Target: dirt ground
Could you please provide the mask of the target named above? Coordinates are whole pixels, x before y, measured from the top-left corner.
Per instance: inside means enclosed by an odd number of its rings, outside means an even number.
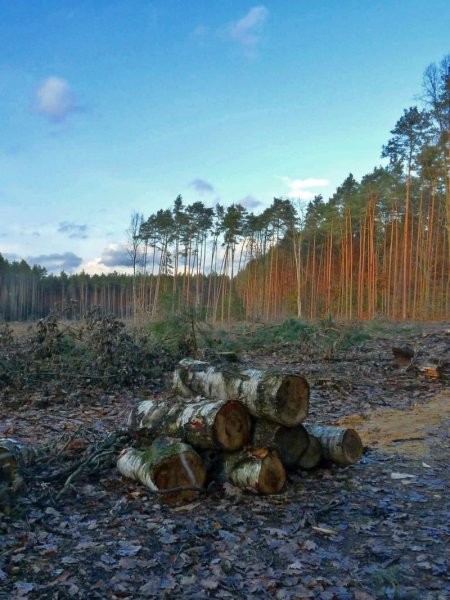
[[[357,429],[366,448],[359,463],[344,468],[326,464],[312,472],[290,472],[284,492],[273,496],[256,496],[227,485],[212,483],[201,498],[187,505],[169,507],[139,485],[121,478],[114,467],[80,471],[69,486],[66,481],[82,462],[89,446],[125,425],[130,408],[149,390],[130,390],[122,393],[84,392],[74,386],[59,398],[43,398],[41,394],[3,395],[0,405],[0,435],[13,437],[41,449],[41,458],[26,473],[26,486],[6,514],[0,515],[0,598],[110,599],[129,598],[206,599],[210,598],[299,600],[310,598],[322,600],[367,600],[385,598],[444,600],[450,598],[449,556],[450,538],[450,389],[448,379],[427,376],[412,364],[398,365],[393,359],[392,346],[410,345],[420,358],[450,363],[450,339],[448,324],[430,327],[397,329],[326,356],[297,344],[281,344],[242,354],[242,362],[257,368],[281,369],[304,374],[311,384],[311,407],[308,422],[334,424]]]

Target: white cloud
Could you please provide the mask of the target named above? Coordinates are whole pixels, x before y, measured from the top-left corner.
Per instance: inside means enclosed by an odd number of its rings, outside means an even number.
[[[309,188],[320,188],[328,185],[329,181],[326,179],[315,178],[297,179],[293,179],[287,176],[283,176],[279,178],[284,182],[288,189],[287,196],[289,197],[308,201],[313,199],[316,194],[315,190],[311,192]]]
[[[43,80],[36,91],[36,111],[51,121],[56,122],[62,121],[71,113],[77,110],[78,107],[74,96],[66,80],[52,76]]]
[[[237,21],[229,25],[228,32],[230,37],[242,45],[246,50],[250,54],[254,53],[257,46],[261,39],[264,25],[268,17],[269,13],[266,7],[262,5],[258,5],[251,8],[246,15]]]

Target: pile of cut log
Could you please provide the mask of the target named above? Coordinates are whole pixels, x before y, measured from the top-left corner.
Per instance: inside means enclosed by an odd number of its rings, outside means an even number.
[[[278,493],[286,483],[286,469],[312,470],[325,460],[341,465],[349,465],[360,459],[363,449],[360,437],[355,430],[329,426],[303,425],[309,410],[310,387],[306,379],[299,374],[287,374],[213,364],[185,357],[178,365],[173,375],[173,396],[169,399],[146,399],[136,405],[129,416],[128,429],[137,442],[136,447],[123,449],[116,464],[121,473],[140,482],[153,491],[162,493],[166,502],[191,501],[210,478],[231,483],[238,487],[265,494]]]

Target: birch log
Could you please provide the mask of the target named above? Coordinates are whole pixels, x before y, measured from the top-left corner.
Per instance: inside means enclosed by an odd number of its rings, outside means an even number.
[[[12,491],[17,491],[21,486],[23,481],[20,472],[22,467],[30,463],[35,453],[31,448],[12,438],[0,438],[0,481],[11,487]]]
[[[320,464],[322,457],[322,447],[318,438],[313,435],[308,434],[308,445],[304,453],[298,459],[295,466],[301,469],[308,470],[314,469]]]
[[[170,490],[162,497],[166,502],[171,503],[182,501],[190,501],[198,495],[198,490],[182,488],[200,488],[204,485],[206,473],[200,457],[191,447],[180,440],[172,438],[161,437],[156,439],[148,449],[142,450],[131,448],[124,449],[119,456],[117,466],[121,474],[132,479],[140,482],[152,491],[159,491]]]
[[[307,429],[309,433],[315,436],[319,439],[321,445],[324,458],[339,465],[349,465],[355,463],[361,458],[363,451],[363,445],[360,437],[357,432],[353,429],[344,428],[332,426],[308,425]]]
[[[278,493],[284,486],[286,479],[286,472],[276,452],[268,449],[254,449],[223,455],[223,473],[225,478],[236,486],[241,488],[248,489],[264,494],[269,494]]]
[[[251,369],[234,371],[219,369],[206,362],[185,358],[178,365],[174,373],[173,384],[174,390],[184,396],[189,396],[197,394],[218,400],[239,400],[245,405],[253,416],[270,420],[280,424],[292,427],[301,423],[307,417],[309,406],[309,385],[306,379],[300,375],[264,372],[259,370]]]
[[[230,451],[238,450],[248,443],[250,434],[251,420],[248,412],[244,405],[237,401],[214,401],[207,399],[196,399],[187,403],[185,399],[170,403],[159,400],[146,400],[141,402],[131,411],[128,421],[128,427],[133,432],[138,432],[140,439],[153,440],[156,436],[165,435],[182,438],[188,443],[201,449],[219,448]]]
[[[301,424],[294,427],[288,427],[265,420],[260,419],[255,422],[252,438],[252,443],[253,447],[262,447],[273,448],[277,450],[282,463],[286,467],[291,467],[296,465],[301,456],[307,449],[309,442],[309,436],[307,431]]]

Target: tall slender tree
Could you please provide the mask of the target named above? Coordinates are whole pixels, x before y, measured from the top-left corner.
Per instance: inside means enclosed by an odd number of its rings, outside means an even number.
[[[410,285],[410,275],[408,267],[408,259],[410,247],[410,221],[412,172],[416,165],[416,159],[421,147],[427,142],[431,126],[430,114],[426,110],[421,111],[415,106],[405,110],[403,115],[396,124],[395,128],[390,132],[394,135],[383,148],[382,157],[388,157],[394,169],[400,165],[405,169],[406,175],[404,220],[403,224],[402,267],[402,318],[406,320],[407,314],[409,289]]]

